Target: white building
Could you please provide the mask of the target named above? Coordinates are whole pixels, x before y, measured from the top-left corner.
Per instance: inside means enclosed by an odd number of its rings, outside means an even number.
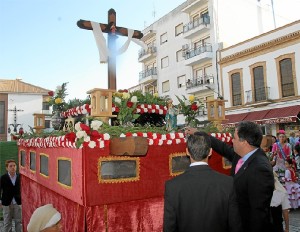
[[[244,40],[268,31],[274,28],[274,18],[272,9],[262,1],[252,0],[243,1],[239,0],[229,0],[225,1],[211,0],[188,0],[143,30],[144,37],[142,39],[148,46],[148,50],[139,50],[139,60],[142,64],[143,70],[140,72],[139,81],[140,88],[145,92],[157,92],[162,96],[170,96],[176,104],[178,102],[175,96],[188,95],[194,95],[203,101],[207,100],[211,100],[219,95],[224,95],[220,83],[220,77],[218,64],[220,50]],[[276,24],[281,25],[288,23],[288,21],[278,17]],[[199,117],[200,120],[206,120],[205,111]],[[182,118],[178,119],[179,124],[183,123]]]
[[[48,96],[49,90],[36,86],[29,84],[24,82],[19,79],[14,80],[0,79],[0,141],[10,141],[11,137],[9,132],[19,132],[19,129],[22,127],[25,132],[30,132],[30,127],[34,127],[34,118],[33,114],[38,113],[49,114],[49,106],[45,100]],[[45,124],[46,128],[50,127],[50,115],[46,120]]]
[[[226,104],[226,113],[228,121],[223,123],[225,127],[234,126],[238,121],[247,120],[255,121],[265,127],[265,133],[276,135],[277,129],[284,129],[288,132],[295,131],[300,129],[300,97],[299,93],[300,79],[300,20],[252,38],[227,48],[220,51],[220,82],[224,98],[228,100]]]

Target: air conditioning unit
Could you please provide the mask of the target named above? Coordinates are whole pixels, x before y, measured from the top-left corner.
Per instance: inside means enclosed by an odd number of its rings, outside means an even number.
[[[189,45],[188,44],[184,44],[183,46],[182,44],[182,48],[183,52],[184,50],[188,50],[189,49]]]

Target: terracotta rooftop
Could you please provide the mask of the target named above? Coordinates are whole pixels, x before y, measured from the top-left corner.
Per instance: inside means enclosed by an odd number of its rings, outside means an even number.
[[[22,81],[20,80],[22,79],[11,80],[0,79],[0,93],[33,93],[45,95],[48,95],[48,92],[52,90],[45,89],[31,84],[29,84]]]

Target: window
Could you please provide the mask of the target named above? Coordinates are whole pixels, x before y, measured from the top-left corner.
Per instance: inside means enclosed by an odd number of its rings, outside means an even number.
[[[0,101],[0,134],[5,134],[5,103],[4,101]]]
[[[180,24],[175,27],[175,36],[177,36],[183,33],[183,23]]]
[[[166,81],[162,83],[162,92],[164,93],[169,91],[170,90],[170,86],[169,81]]]
[[[231,85],[232,91],[232,100],[233,106],[241,105],[242,103],[241,86],[241,84],[240,73],[235,73],[231,75],[231,81],[232,87]]]
[[[99,162],[99,175],[98,173],[99,182],[110,183],[133,181],[139,180],[139,158],[125,158],[122,157],[118,158],[113,158],[115,159],[107,158],[101,158]]]
[[[30,150],[30,170],[35,171],[36,171],[36,153],[35,152],[31,152]]]
[[[183,52],[182,49],[176,52],[176,61],[179,62],[183,60],[184,60]]]
[[[295,94],[294,88],[293,75],[292,62],[291,58],[287,58],[280,61],[279,60],[280,74],[281,87],[282,95],[283,97],[294,96]]]
[[[26,152],[23,150],[21,150],[20,153],[20,160],[21,158],[20,165],[23,167],[25,167],[26,163]]]
[[[167,42],[167,33],[165,33],[161,35],[160,38],[160,43],[161,45]]]
[[[50,120],[45,120],[45,128],[50,128]]]
[[[66,186],[72,186],[71,179],[71,160],[67,159],[58,159],[58,182],[63,185]]]
[[[40,174],[44,175],[45,176],[49,176],[48,162],[48,158],[49,159],[47,155],[43,154],[40,154]]]
[[[185,78],[186,80],[185,75],[184,75],[177,77],[178,87],[179,88],[181,88],[185,86]]]
[[[42,109],[43,110],[49,110],[50,107],[48,102],[43,102]]]
[[[267,100],[266,99],[266,92],[264,80],[264,70],[263,66],[258,66],[254,68],[253,67],[254,92],[254,97],[255,101]]]
[[[170,159],[169,163],[171,167],[169,168],[171,173],[169,174],[172,176],[177,175],[182,173],[188,168],[190,164],[190,160],[186,153],[174,153],[176,154],[171,154],[169,159]]]
[[[161,67],[162,69],[168,67],[169,65],[169,59],[167,55],[166,57],[162,58],[161,61]]]

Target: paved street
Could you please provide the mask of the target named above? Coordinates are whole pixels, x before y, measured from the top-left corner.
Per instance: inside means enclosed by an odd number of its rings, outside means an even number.
[[[289,232],[300,232],[300,207],[299,209],[290,211],[290,228]],[[0,232],[4,231],[2,229],[3,225],[3,221],[0,221]],[[13,232],[15,232],[14,229]]]
[[[299,209],[290,211],[290,224],[289,222],[290,226],[290,232],[300,232],[300,209],[298,208]]]

